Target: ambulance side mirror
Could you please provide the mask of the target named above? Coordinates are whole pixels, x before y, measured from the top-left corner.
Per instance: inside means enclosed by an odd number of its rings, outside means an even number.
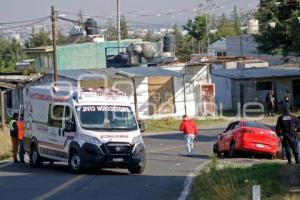
[[[145,132],[145,122],[141,120],[138,120],[138,124],[140,131],[141,132]]]
[[[66,124],[65,131],[70,132],[75,132],[76,130],[76,126],[74,122],[67,122]]]

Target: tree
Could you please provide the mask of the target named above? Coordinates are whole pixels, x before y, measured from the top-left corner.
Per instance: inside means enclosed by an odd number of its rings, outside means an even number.
[[[233,22],[236,34],[239,35],[241,34],[241,20],[238,14],[236,5],[234,5],[234,9],[232,15]]]
[[[203,46],[207,47],[206,40],[207,42],[207,31],[208,19],[205,17],[208,17],[204,15],[202,16],[197,16],[193,19],[195,20],[189,19],[187,22],[183,27],[187,32],[188,30],[188,34],[198,42],[198,49],[200,52],[200,45],[203,52]],[[202,46],[201,44],[202,42]],[[203,45],[204,44],[206,45]]]
[[[183,35],[181,31],[176,24],[173,27],[175,38],[176,36],[176,56],[181,60],[185,60],[193,53],[189,40],[189,38]]]
[[[300,15],[300,5],[299,1],[281,1],[279,2],[275,0],[265,0],[262,2],[261,0],[261,6],[255,14],[257,20],[259,20],[260,26],[260,34],[255,35],[255,41],[259,44],[258,48],[261,52],[265,53],[287,55],[292,52],[297,53],[299,56],[300,50],[300,35],[299,37],[300,26],[298,18]]]
[[[58,30],[57,35],[57,45],[65,44],[68,40],[68,37],[64,34],[63,34],[61,30]]]
[[[127,39],[128,37],[128,31],[129,27],[128,26],[128,22],[125,17],[126,16],[122,15],[120,21],[121,38],[122,39]]]
[[[44,31],[37,33],[32,33],[30,38],[29,39],[29,44],[26,45],[30,48],[33,47],[37,47],[51,45],[51,41],[49,37],[49,33],[47,32],[42,32]]]
[[[237,35],[239,33],[237,33],[235,24],[234,24],[224,13],[218,21],[216,36],[216,38],[219,38],[224,37]]]
[[[107,26],[105,34],[105,39],[108,40],[117,40],[118,38],[118,30],[117,28],[111,20],[110,19],[107,23]],[[129,27],[128,26],[128,22],[125,17],[126,16],[122,15],[120,21],[120,27],[121,35],[121,39],[127,39],[128,37],[128,31]]]
[[[111,40],[117,40],[118,38],[117,29],[116,25],[115,27],[110,19],[107,23],[107,27],[104,35],[106,40],[110,41]]]
[[[11,39],[13,40],[9,42],[1,37],[0,38],[0,73],[4,73],[15,72],[16,70],[16,62],[25,58],[26,58],[25,54],[24,53],[22,50],[20,43],[15,39]]]

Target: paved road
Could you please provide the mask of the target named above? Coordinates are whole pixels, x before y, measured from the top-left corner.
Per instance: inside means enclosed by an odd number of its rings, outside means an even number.
[[[1,200],[12,199],[20,199],[24,200],[29,199],[73,199],[99,199],[103,200],[110,199],[141,199],[145,200],[150,199],[178,199],[182,193],[187,175],[194,172],[197,167],[207,161],[209,156],[212,152],[212,144],[216,139],[216,134],[221,131],[217,129],[202,129],[200,137],[201,142],[196,144],[197,151],[194,157],[189,158],[184,155],[185,149],[182,135],[177,133],[173,133],[154,135],[147,135],[143,137],[147,147],[147,168],[142,175],[130,175],[127,170],[122,169],[102,170],[96,171],[89,174],[76,175],[69,173],[67,165],[60,163],[56,163],[52,166],[45,164],[41,169],[35,169],[27,165],[26,166],[15,164],[0,167],[0,188]]]

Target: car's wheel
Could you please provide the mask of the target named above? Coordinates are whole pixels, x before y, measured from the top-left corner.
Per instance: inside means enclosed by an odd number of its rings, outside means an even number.
[[[128,171],[132,174],[142,174],[143,173],[145,169],[145,165],[141,165],[143,166],[132,167],[128,168]]]
[[[270,160],[272,160],[276,158],[276,154],[274,155],[267,155],[266,158]]]
[[[43,161],[41,157],[38,152],[37,147],[36,145],[32,145],[31,147],[30,156],[30,162],[33,167],[41,167],[43,163]]]
[[[69,163],[68,162],[70,170],[74,173],[81,173],[83,168],[82,165],[80,157],[78,152],[76,151],[74,151],[70,154]]]
[[[219,158],[221,155],[221,154],[218,149],[218,143],[215,143],[213,146],[213,153],[216,154]]]
[[[230,145],[229,152],[228,153],[229,157],[233,158],[234,156],[235,158],[236,154],[235,144],[233,141]]]
[[[129,167],[128,170],[131,174],[142,174],[144,171],[146,167],[146,162],[145,157],[141,162],[141,163],[136,166]]]

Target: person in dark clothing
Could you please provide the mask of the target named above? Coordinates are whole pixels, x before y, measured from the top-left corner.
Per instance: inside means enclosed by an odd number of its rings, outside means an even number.
[[[291,96],[289,90],[286,90],[285,94],[284,95],[284,107],[287,107],[289,110],[291,106],[290,104]]]
[[[299,121],[296,116],[292,115],[287,107],[284,107],[284,114],[283,114],[278,118],[276,126],[276,132],[278,136],[282,136],[283,140],[282,139],[282,144],[285,151],[286,157],[288,161],[288,164],[291,164],[291,148],[295,159],[295,163],[299,163],[298,156],[298,141],[296,133],[296,131],[299,126]]]
[[[275,99],[273,95],[273,92],[270,90],[269,90],[266,96],[267,111],[267,115],[271,116],[275,116],[274,115]]]
[[[17,123],[18,117],[18,113],[14,113],[12,118],[9,124],[10,133],[12,144],[12,150],[14,163],[18,163],[19,162],[17,158],[18,148],[18,128]]]

